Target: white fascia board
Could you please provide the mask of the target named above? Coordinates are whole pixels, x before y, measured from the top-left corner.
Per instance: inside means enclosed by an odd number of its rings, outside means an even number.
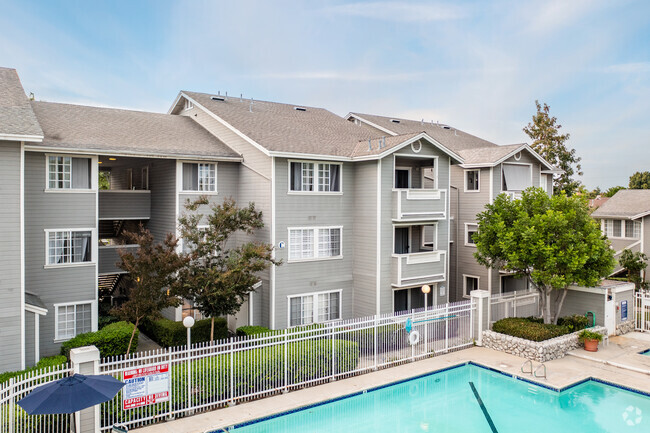
[[[523,142],[523,144],[500,159],[493,164],[497,165],[503,162],[507,159],[513,156],[517,153],[523,150],[526,150],[534,157],[544,166],[545,166],[550,170],[557,170],[552,165],[545,160],[533,149],[527,144]]]
[[[188,154],[154,154],[146,152],[142,152],[118,150],[113,151],[109,149],[79,149],[66,147],[44,146],[33,146],[25,145],[25,151],[46,152],[67,153],[72,154],[95,155],[106,155],[122,157],[136,157],[162,159],[173,159],[198,160],[231,162],[242,162],[243,158],[239,156],[235,157],[221,156],[194,155]]]
[[[356,161],[360,161],[378,159],[382,159],[386,156],[395,152],[405,147],[418,140],[423,139],[427,140],[432,144],[437,147],[449,156],[458,161],[462,163],[463,162],[463,158],[440,143],[434,139],[424,132],[423,132],[405,141],[400,144],[389,149],[380,154],[351,158]]]
[[[26,303],[24,309],[27,311],[32,312],[36,314],[44,316],[47,315],[48,310],[43,308]]]
[[[322,161],[320,160],[337,161],[352,161],[353,158],[350,157],[331,155],[314,154],[302,153],[286,152],[270,151],[269,156],[275,157],[297,159],[306,159],[315,160]]]
[[[211,117],[218,121],[250,144],[259,150],[267,156],[270,156],[270,152],[266,148],[259,144],[227,122],[189,96],[182,92],[179,94],[179,98],[181,95],[194,104],[194,106],[199,108]]]
[[[346,118],[344,119],[349,120],[350,118],[354,118],[366,124],[382,131],[392,136],[395,136],[400,135],[388,129],[369,121],[368,120],[361,117],[352,113],[348,113],[348,115],[344,117]]]
[[[182,96],[182,92],[179,92],[173,103],[167,112],[167,114],[171,114],[178,104],[178,103],[183,95]]]
[[[12,141],[35,142],[42,142],[44,137],[45,136],[39,135],[33,135],[11,134],[4,134],[0,133],[0,141]]]

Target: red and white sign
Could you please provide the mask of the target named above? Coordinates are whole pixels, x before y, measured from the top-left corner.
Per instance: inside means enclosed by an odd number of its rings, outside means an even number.
[[[123,371],[123,381],[125,385],[122,390],[123,402],[123,409],[126,410],[161,402],[169,400],[170,385],[169,364],[160,364],[157,365],[127,370]]]

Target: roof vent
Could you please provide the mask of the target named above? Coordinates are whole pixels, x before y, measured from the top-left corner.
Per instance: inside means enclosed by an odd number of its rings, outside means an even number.
[[[442,125],[442,128],[448,130],[449,130],[452,128],[448,125]]]
[[[396,119],[391,119],[389,120],[393,123],[399,124],[400,122],[400,120]]]
[[[211,99],[215,101],[225,101],[225,98],[222,96],[211,96]]]
[[[294,110],[298,111],[302,111],[305,112],[306,110],[306,108],[304,107],[300,107],[296,106],[295,108],[294,106]]]

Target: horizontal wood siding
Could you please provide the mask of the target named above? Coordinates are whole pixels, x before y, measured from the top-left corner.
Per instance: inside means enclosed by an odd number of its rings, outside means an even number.
[[[99,192],[99,218],[106,220],[122,220],[131,219],[142,220],[149,219],[151,210],[151,195],[149,191],[138,190],[134,191],[125,190],[121,191],[115,191],[105,190]]]
[[[562,317],[570,315],[584,315],[588,311],[594,312],[596,319],[596,325],[604,326],[604,319],[605,297],[605,293],[595,293],[572,290],[568,290],[560,315]],[[551,295],[553,300],[556,298],[555,295]],[[630,306],[628,311],[631,312],[631,308]],[[556,306],[558,302],[554,301]]]
[[[176,160],[156,160],[151,162],[149,176],[149,184],[151,199],[151,210],[150,219],[147,226],[156,240],[163,241],[169,232],[175,235],[176,229]]]
[[[4,348],[0,352],[0,372],[12,370],[17,370],[21,368],[21,291],[21,270],[22,262],[21,251],[20,210],[20,182],[21,152],[20,143],[12,142],[0,142],[0,208],[0,234],[2,241],[0,245],[0,296],[2,300],[0,304],[0,345]]]
[[[50,193],[43,192],[46,186],[45,171],[45,154],[37,152],[25,152],[25,274],[26,290],[37,294],[48,308],[48,314],[40,318],[40,356],[49,356],[58,354],[61,343],[55,341],[55,310],[53,304],[96,300],[97,287],[96,263],[76,266],[44,269],[46,248],[45,229],[97,228],[96,213],[97,192],[83,193],[64,192]],[[98,257],[92,259],[96,262]]]

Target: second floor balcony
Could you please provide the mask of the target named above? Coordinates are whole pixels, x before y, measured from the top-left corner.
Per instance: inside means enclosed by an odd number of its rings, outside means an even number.
[[[429,251],[406,254],[393,254],[392,261],[392,280],[391,282],[394,287],[403,287],[426,284],[445,280],[446,275],[446,251]]]
[[[127,273],[116,265],[120,261],[120,257],[118,251],[121,249],[126,250],[130,252],[134,252],[138,249],[139,245],[115,245],[99,246],[98,251],[98,273],[101,275]]]
[[[393,189],[393,209],[392,216],[393,220],[399,221],[432,220],[446,218],[447,191],[436,189],[410,189]]]
[[[151,195],[149,190],[99,190],[99,220],[145,220],[150,219],[151,209]]]

